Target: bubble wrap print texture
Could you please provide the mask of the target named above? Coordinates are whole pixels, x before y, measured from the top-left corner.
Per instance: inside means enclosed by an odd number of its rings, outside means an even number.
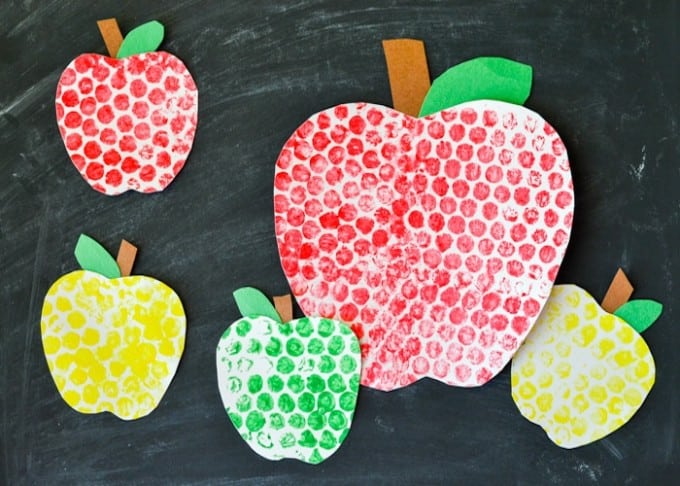
[[[72,61],[64,71],[58,83],[55,103],[58,126],[69,156],[82,177],[96,190],[108,195],[117,195],[130,190],[148,193],[162,191],[182,169],[193,144],[197,122],[198,94],[193,78],[181,60],[170,53],[159,51],[119,59],[93,54],[83,54]]]
[[[571,174],[564,144],[554,129],[536,113],[520,106],[487,100],[470,102],[418,119],[382,106],[360,103],[340,105],[315,114],[295,131],[283,148],[277,161],[274,186],[275,228],[282,267],[303,313],[337,319],[349,323],[361,341],[363,359],[362,385],[383,390],[398,389],[426,376],[457,386],[477,386],[486,383],[504,367],[527,335],[548,297],[566,249],[571,231],[574,199]]]
[[[125,420],[137,419],[147,415],[156,408],[170,384],[178,366],[184,347],[186,328],[185,313],[177,294],[168,286],[157,280],[143,276],[108,279],[91,271],[75,271],[63,276],[50,287],[43,303],[41,326],[43,348],[51,374],[62,397],[75,410],[86,414],[108,411]]]
[[[626,423],[642,405],[655,381],[655,365],[653,357],[644,339],[625,321],[604,311],[590,294],[575,285],[556,285],[537,323],[512,361],[512,397],[523,416],[542,427],[553,442],[564,448],[574,448],[593,442],[611,433]]]
[[[225,332],[218,345],[216,355],[219,390],[228,416],[242,437],[255,452],[270,460],[290,458],[313,464],[321,463],[338,449],[348,433],[352,422],[360,380],[361,360],[359,342],[349,327],[342,323],[320,318],[304,318],[281,324],[267,317],[245,317],[231,325]]]

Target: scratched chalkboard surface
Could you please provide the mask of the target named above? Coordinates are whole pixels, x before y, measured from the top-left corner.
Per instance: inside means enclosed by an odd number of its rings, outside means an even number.
[[[119,2],[3,0],[0,7],[0,255],[2,269],[0,335],[0,483],[5,484],[536,484],[670,484],[680,471],[680,310],[677,297],[680,274],[680,94],[678,27],[680,16],[677,2],[627,1],[371,1],[363,0]],[[511,398],[509,366],[486,386],[476,389],[452,388],[428,379],[390,394],[361,388],[353,428],[339,452],[317,467],[290,460],[269,463],[245,445],[225,414],[216,385],[215,346],[224,329],[239,316],[231,292],[249,284],[276,296],[289,290],[279,263],[274,235],[272,191],[274,163],[285,139],[311,114],[340,102],[359,101],[392,104],[381,42],[382,38],[411,37],[425,40],[433,78],[453,64],[480,55],[502,55],[534,66],[534,88],[526,106],[542,114],[561,133],[570,154],[577,202],[573,235],[557,282],[579,284],[600,300],[618,266],[623,267],[636,287],[636,296],[657,299],[666,305],[661,319],[644,335],[657,361],[657,382],[640,411],[624,427],[601,441],[570,451],[553,446],[540,428],[521,417]],[[109,414],[80,415],[59,397],[43,355],[39,325],[42,301],[51,283],[76,267],[72,249],[81,231],[92,235],[114,252],[123,237],[140,246],[135,273],[152,275],[173,287],[185,303],[188,327],[185,353],[173,382],[157,410],[141,420],[126,423]],[[199,88],[199,123],[194,148],[183,171],[167,190],[154,196],[131,193],[111,198],[91,190],[70,163],[55,122],[54,97],[57,80],[67,64],[82,52],[105,52],[95,20],[115,16],[124,32],[154,18],[167,26],[163,49],[178,55],[189,67]]]

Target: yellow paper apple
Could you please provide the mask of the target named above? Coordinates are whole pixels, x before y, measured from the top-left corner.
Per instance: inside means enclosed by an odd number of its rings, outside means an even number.
[[[547,304],[527,339],[515,355],[512,362],[512,397],[523,416],[542,427],[553,442],[564,448],[576,448],[603,438],[625,424],[640,407],[650,391],[655,381],[655,363],[649,348],[639,333],[653,323],[661,313],[661,304],[647,300],[633,300],[619,307],[612,313],[603,309],[588,292],[574,285],[555,285]]]
[[[103,247],[86,235],[81,235],[76,246],[75,255],[83,270],[74,271],[59,278],[48,290],[42,310],[41,327],[42,343],[49,368],[60,395],[76,411],[89,414],[107,411],[127,421],[145,416],[155,409],[168,387],[178,366],[184,347],[186,327],[186,317],[180,300],[172,289],[158,280],[145,276],[129,276],[136,249],[124,240],[118,258],[120,266]]]

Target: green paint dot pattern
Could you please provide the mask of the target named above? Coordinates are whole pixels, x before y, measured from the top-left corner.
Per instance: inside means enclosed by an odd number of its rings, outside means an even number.
[[[361,355],[358,341],[348,326],[328,319],[318,318],[304,318],[280,325],[266,317],[248,317],[239,320],[229,328],[236,332],[224,332],[217,348],[218,379],[222,396],[228,416],[245,441],[259,454],[268,459],[294,458],[313,464],[322,462],[338,449],[347,435],[352,421],[359,386]]]

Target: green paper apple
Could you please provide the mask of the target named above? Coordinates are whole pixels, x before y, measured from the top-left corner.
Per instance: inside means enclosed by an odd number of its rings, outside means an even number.
[[[337,450],[348,434],[355,409],[361,370],[361,360],[359,342],[349,327],[341,322],[325,318],[307,317],[284,322],[268,299],[258,290],[246,287],[233,293],[242,317],[226,329],[217,346],[216,359],[219,391],[226,411],[231,421],[248,445],[261,456],[271,460],[290,458],[313,464],[321,463]]]

